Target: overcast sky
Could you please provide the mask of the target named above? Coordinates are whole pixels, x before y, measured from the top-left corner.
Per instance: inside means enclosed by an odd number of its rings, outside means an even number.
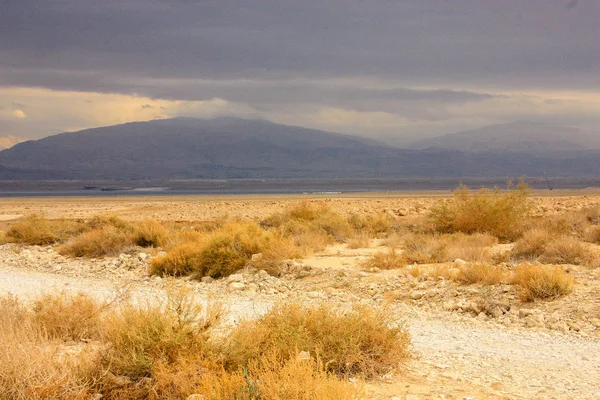
[[[207,117],[226,115],[269,119],[273,121],[367,136],[405,139],[427,137],[485,125],[526,119],[600,130],[600,1],[596,0],[266,0],[197,0],[0,0],[0,136],[35,138],[64,131],[138,120],[184,116]]]

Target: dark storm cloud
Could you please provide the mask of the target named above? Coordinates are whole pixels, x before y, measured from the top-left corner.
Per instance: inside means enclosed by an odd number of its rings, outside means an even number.
[[[0,6],[0,68],[3,72],[0,83],[11,86],[22,83],[19,77],[37,76],[39,86],[68,88],[78,90],[86,87],[86,77],[92,77],[99,91],[136,91],[151,95],[152,85],[127,85],[122,82],[134,77],[157,78],[189,78],[215,80],[243,78],[264,79],[366,77],[399,82],[406,86],[413,84],[459,87],[479,84],[516,87],[526,84],[536,88],[574,88],[599,89],[600,57],[600,1],[582,0],[568,10],[566,0],[522,0],[384,1],[333,0],[305,1],[277,0],[260,1],[42,0],[4,0]],[[166,97],[179,97],[164,87]],[[80,72],[80,77],[68,75],[64,72]]]

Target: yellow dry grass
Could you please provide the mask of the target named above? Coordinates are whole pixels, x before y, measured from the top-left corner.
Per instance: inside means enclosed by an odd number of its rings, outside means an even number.
[[[529,264],[522,264],[515,269],[511,282],[522,287],[521,299],[526,302],[538,299],[555,299],[567,295],[573,291],[575,283],[574,278],[566,273],[562,268],[555,266],[548,266]]]
[[[497,237],[502,240],[513,240],[519,236],[529,215],[529,203],[526,197],[529,191],[526,184],[520,182],[515,188],[511,187],[506,191],[482,189],[476,192],[471,192],[466,186],[462,185],[455,191],[454,198],[447,202],[441,202],[431,210],[430,219],[437,231],[447,233],[458,232],[469,233],[486,233]]]
[[[398,253],[394,250],[392,250],[385,252],[379,252],[368,258],[361,264],[363,268],[368,269],[372,269],[377,268],[381,270],[399,269],[405,267],[407,263],[405,258],[402,254]]]
[[[485,263],[472,263],[460,267],[458,272],[454,278],[456,281],[466,284],[472,284],[479,283],[485,285],[495,285],[501,283],[504,279],[506,275],[506,271],[500,267]]]
[[[315,308],[309,308],[296,304],[286,304],[277,306],[266,315],[258,320],[242,322],[233,332],[225,350],[228,366],[243,366],[265,354],[273,356],[278,362],[283,364],[288,360],[294,359],[300,352],[322,362],[326,370],[340,376],[359,375],[369,378],[390,372],[408,357],[409,336],[401,326],[393,327],[388,315],[383,311],[378,311],[365,307],[358,307],[350,312],[338,312],[325,305]]]

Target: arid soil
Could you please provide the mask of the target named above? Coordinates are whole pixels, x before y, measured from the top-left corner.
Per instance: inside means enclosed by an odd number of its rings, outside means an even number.
[[[433,276],[434,265],[423,265],[388,271],[366,270],[360,263],[371,255],[385,249],[383,240],[375,239],[365,248],[351,249],[345,244],[335,245],[304,259],[288,261],[281,277],[274,277],[248,268],[226,279],[204,282],[182,278],[148,277],[147,265],[155,254],[144,251],[99,259],[76,259],[63,257],[51,246],[23,246],[11,244],[0,245],[0,295],[12,293],[25,299],[56,290],[81,291],[100,297],[110,297],[124,289],[143,299],[159,295],[167,285],[190,285],[198,294],[198,298],[221,301],[229,311],[225,325],[234,324],[241,319],[259,316],[277,302],[293,300],[308,304],[327,302],[343,308],[359,303],[375,307],[386,307],[398,322],[406,324],[412,339],[412,359],[393,374],[367,384],[369,397],[379,399],[600,399],[600,269],[590,269],[584,266],[567,266],[578,283],[573,293],[559,300],[522,303],[516,286],[504,284],[491,286],[465,285]],[[85,218],[100,214],[113,214],[131,220],[150,218],[165,221],[191,221],[227,218],[259,219],[297,203],[307,196],[272,196],[49,199],[45,198],[3,200],[0,204],[0,224],[6,225],[23,215],[42,214],[49,218]],[[333,195],[317,197],[342,213],[374,213],[383,211],[398,218],[410,218],[423,215],[438,199],[450,193],[405,194]],[[600,192],[590,190],[583,192],[534,194],[535,212],[550,215],[600,204]]]

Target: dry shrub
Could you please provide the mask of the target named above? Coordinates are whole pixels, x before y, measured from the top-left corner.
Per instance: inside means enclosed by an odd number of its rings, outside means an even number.
[[[50,220],[39,216],[34,215],[23,218],[9,228],[5,235],[5,240],[9,242],[19,243],[31,245],[47,245],[64,241],[70,237],[83,231],[85,227],[80,223],[75,221],[61,220]]]
[[[157,221],[151,220],[145,220],[134,224],[133,241],[136,245],[143,247],[160,247],[165,243],[169,233],[167,229]]]
[[[313,358],[321,361],[327,371],[341,376],[360,375],[369,378],[387,373],[408,357],[409,335],[402,327],[392,327],[392,322],[386,313],[365,307],[356,307],[353,311],[344,313],[335,311],[329,306],[323,305],[317,308],[309,308],[296,304],[278,305],[259,320],[242,322],[232,333],[225,350],[227,362],[230,367],[244,367],[266,354],[273,356],[280,365],[296,357],[301,352],[308,352]]]
[[[261,226],[268,228],[277,228],[287,235],[305,234],[309,232],[320,235],[324,234],[330,237],[333,241],[341,242],[354,234],[354,230],[347,218],[332,210],[324,203],[317,203],[308,201],[304,201],[283,213],[271,215],[261,222]]]
[[[380,252],[375,254],[371,257],[365,260],[362,264],[363,268],[370,269],[377,268],[383,270],[395,269],[399,269],[405,267],[407,263],[404,256],[399,254],[394,250],[391,250],[387,252]]]
[[[192,243],[202,243],[206,237],[206,234],[199,232],[195,230],[186,230],[177,232],[168,235],[163,244],[162,247],[168,251],[185,244]]]
[[[543,255],[546,245],[553,239],[553,235],[544,229],[532,229],[525,232],[521,238],[515,244],[511,252],[511,257],[516,258],[535,259]]]
[[[470,235],[460,233],[451,235],[448,239],[447,260],[452,261],[458,258],[466,261],[479,262],[487,262],[491,260],[493,256],[493,250],[489,247],[498,244],[498,239],[494,236],[487,234],[478,233]]]
[[[167,275],[176,276],[186,276],[194,273],[196,269],[196,266],[200,264],[201,255],[203,248],[201,243],[194,242],[190,242],[179,245],[173,248],[165,255],[153,258],[149,266],[149,274],[163,276]]]
[[[341,380],[324,370],[322,363],[314,363],[314,360],[304,360],[300,358],[292,358],[282,363],[276,357],[265,355],[256,360],[251,361],[247,367],[231,371],[213,366],[205,367],[206,362],[187,363],[183,365],[167,365],[163,368],[155,368],[156,381],[151,389],[162,398],[185,398],[191,394],[196,394],[207,400],[235,399],[244,400],[262,399],[267,400],[296,399],[337,400],[348,400],[364,398],[364,391],[361,384],[353,384],[346,380]]]
[[[430,271],[429,275],[437,279],[442,278],[448,280],[452,279],[456,279],[457,273],[457,269],[444,264],[439,264],[434,266],[432,270]]]
[[[261,399],[309,399],[332,400],[348,400],[364,398],[364,392],[361,385],[355,385],[346,380],[340,380],[334,375],[327,372],[323,363],[317,361],[317,366],[312,360],[304,360],[298,357],[292,358],[286,361],[281,365],[276,356],[266,355],[256,362],[250,364],[248,374],[255,383],[255,389]]]
[[[481,189],[477,192],[471,192],[466,186],[462,185],[455,191],[453,199],[448,202],[441,202],[431,210],[430,219],[437,231],[447,233],[459,232],[468,233],[487,233],[495,236],[503,240],[512,240],[518,237],[523,229],[524,223],[529,215],[529,204],[526,197],[529,191],[526,184],[520,182],[515,189],[509,186],[507,191]]]
[[[460,267],[458,273],[454,279],[461,283],[468,284],[480,283],[484,285],[494,285],[499,283],[505,278],[505,272],[501,267],[495,266],[485,263],[475,263],[471,264],[467,264]]]
[[[250,260],[253,254],[261,253],[264,250],[277,246],[280,237],[275,233],[268,233],[264,231],[257,225],[253,223],[229,223],[221,230],[216,232],[208,237],[200,255],[199,263],[196,266],[194,273],[199,276],[209,276],[216,278],[227,276],[244,267]]]
[[[313,202],[305,200],[288,210],[287,215],[292,219],[298,219],[308,221],[312,221],[322,216],[331,212],[329,206],[324,203],[320,202]]]
[[[211,305],[204,313],[201,306],[195,301],[191,290],[181,289],[168,291],[166,300],[161,302],[155,299],[135,305],[130,303],[123,305],[105,317],[103,333],[104,339],[111,344],[111,349],[105,356],[105,362],[112,372],[118,375],[125,375],[132,378],[150,377],[156,364],[172,364],[189,357],[197,358],[208,350],[208,341],[210,332],[220,319],[220,308]]]
[[[392,223],[393,221],[392,217],[385,213],[378,213],[374,215],[368,215],[364,216],[359,214],[349,214],[348,221],[355,231],[358,232],[377,237],[388,234],[392,231]]]
[[[596,225],[600,224],[600,206],[596,204],[596,206],[582,208],[579,213],[591,224]]]
[[[338,242],[342,242],[354,234],[354,230],[346,218],[339,214],[334,212],[328,212],[318,216],[318,217],[311,221],[311,229],[324,232],[329,236]]]
[[[91,230],[73,238],[68,242],[60,247],[58,250],[60,254],[75,257],[99,257],[119,254],[124,249],[134,244],[131,232],[125,232],[107,224],[105,227]]]
[[[294,245],[293,241],[274,231],[266,232],[253,222],[229,222],[220,229],[206,236],[202,240],[185,243],[171,249],[166,255],[153,259],[150,266],[149,273],[157,275],[193,275],[198,277],[209,276],[216,278],[227,276],[246,266],[251,260],[253,255],[261,253],[262,257],[255,258],[255,268],[264,269],[274,274],[278,274],[278,270],[283,260],[300,256],[303,252]]]
[[[407,263],[427,264],[443,262],[447,259],[448,241],[446,237],[439,235],[415,234],[405,236],[404,241],[404,256]]]
[[[564,272],[564,270],[556,266],[547,266],[528,264],[522,264],[516,268],[512,278],[511,283],[521,286],[522,290],[521,297],[522,301],[532,301],[536,299],[553,299],[561,297],[571,293],[574,289],[574,278]]]
[[[127,230],[131,231],[132,227],[130,223],[122,219],[115,215],[98,215],[91,218],[86,224],[87,228],[91,230],[104,228],[108,226],[113,227],[119,230]]]
[[[104,305],[96,301],[81,293],[73,296],[69,296],[63,292],[62,293],[50,295],[45,295],[35,301],[33,308],[33,318],[35,322],[45,330],[49,337],[64,340],[79,340],[84,339],[97,338],[99,334],[100,320],[101,312]]]
[[[347,247],[350,249],[354,249],[365,248],[369,247],[370,241],[369,237],[366,233],[362,232],[364,233],[358,233],[354,235],[354,236],[347,240]]]
[[[404,242],[403,237],[405,235],[402,235],[396,232],[394,232],[385,239],[383,243],[384,245],[393,249],[399,248]]]
[[[600,244],[600,228],[599,224],[594,226],[588,227],[584,235],[585,240],[592,243]]]
[[[292,238],[296,246],[302,249],[306,253],[321,251],[334,242],[332,238],[323,231],[314,229],[308,224],[302,221],[292,220],[279,228],[279,230],[284,236],[288,236]]]
[[[281,347],[271,346],[275,350],[248,358],[246,363],[225,368],[217,347],[209,342],[209,336],[220,318],[220,307],[210,306],[205,311],[194,300],[192,291],[187,289],[171,289],[165,299],[153,299],[153,303],[130,302],[113,307],[94,309],[93,301],[80,294],[69,299],[63,293],[53,298],[46,296],[37,300],[31,311],[12,297],[0,299],[0,398],[21,400],[32,399],[140,399],[186,398],[195,393],[206,399],[320,399],[324,400],[365,398],[362,385],[338,379],[314,351],[308,357],[294,349],[294,343],[280,343]],[[403,331],[396,334],[377,314],[362,322],[361,315],[346,318],[328,313],[329,320],[311,331],[313,336],[319,331],[331,335],[340,330],[346,333],[346,340],[323,340],[313,337],[314,342],[330,344],[346,343],[346,349],[338,348],[337,352],[353,362],[343,365],[348,369],[357,365],[366,365],[387,370],[385,362],[395,356],[405,355],[408,338]],[[81,316],[85,310],[102,314],[97,328],[102,342],[63,342],[50,338],[54,336],[66,339],[87,336],[73,331],[74,326],[59,326],[56,320],[65,315],[68,309]],[[301,316],[296,312],[292,321],[287,313],[280,322],[284,331],[288,327],[303,330],[294,322]],[[404,352],[395,349],[392,355],[387,348],[394,341],[403,345]],[[338,322],[331,332],[322,329],[332,322]],[[43,311],[37,309],[40,303],[46,305]]]
[[[61,343],[50,339],[44,330],[34,320],[30,312],[14,298],[9,297],[0,299],[0,398],[17,400],[42,399],[86,399],[93,393],[89,387],[91,383],[100,378],[102,372],[98,366],[98,352],[90,350],[83,350],[72,352]]]
[[[302,257],[306,252],[303,248],[297,247],[292,239],[281,236],[274,235],[272,239],[267,242],[263,247],[260,253],[252,257],[248,264],[252,267],[259,270],[264,270],[271,275],[276,276],[281,275],[281,268],[285,260]]]
[[[511,252],[511,257],[515,259],[526,259],[533,260],[538,259],[543,262],[558,264],[574,264],[581,265],[586,264],[592,261],[594,257],[593,253],[587,245],[572,237],[564,236],[555,236],[545,230],[539,229],[534,229],[526,232],[521,239],[516,242]]]
[[[552,241],[545,246],[541,261],[546,263],[559,264],[572,264],[581,265],[586,264],[592,260],[593,254],[588,246],[576,239],[571,237],[562,237]]]

